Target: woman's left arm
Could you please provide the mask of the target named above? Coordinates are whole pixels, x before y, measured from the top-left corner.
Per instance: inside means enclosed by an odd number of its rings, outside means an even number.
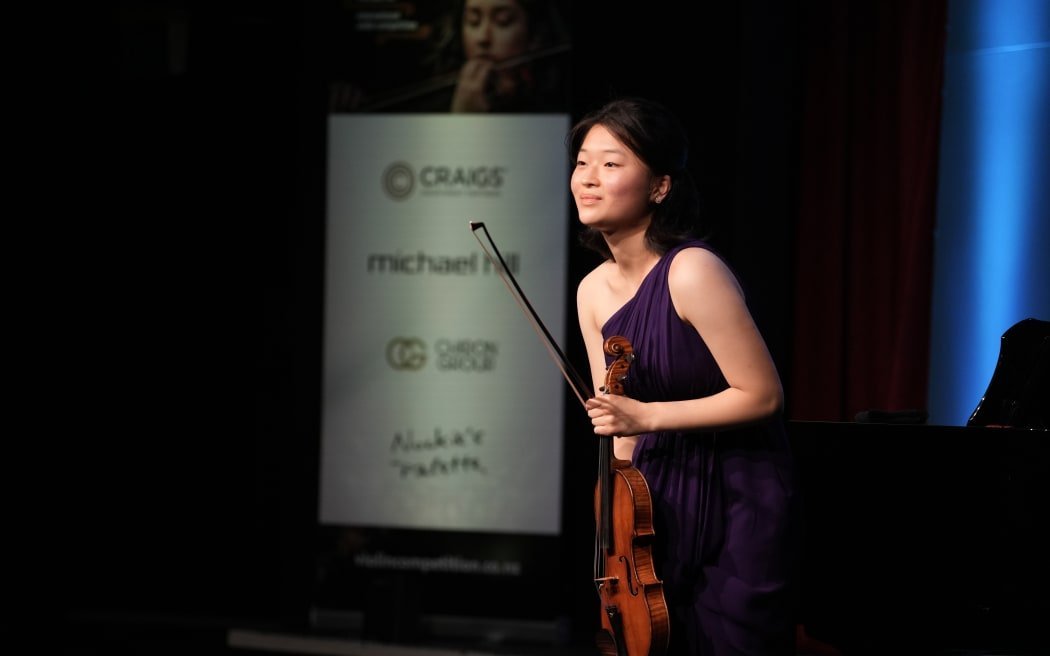
[[[671,298],[680,317],[697,331],[706,344],[728,383],[728,388],[711,396],[689,400],[645,403],[618,396],[599,396],[593,404],[602,420],[596,423],[595,431],[600,434],[631,435],[645,432],[718,430],[761,422],[780,412],[783,406],[783,389],[772,357],[748,309],[741,289],[734,275],[720,258],[706,249],[688,248],[677,254],[669,269],[669,283]]]

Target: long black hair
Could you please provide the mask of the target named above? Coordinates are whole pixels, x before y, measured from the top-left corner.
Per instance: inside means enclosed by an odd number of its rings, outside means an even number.
[[[652,221],[646,231],[647,244],[655,251],[662,254],[676,245],[697,237],[701,234],[699,197],[692,175],[688,169],[689,141],[686,131],[678,119],[663,105],[655,101],[636,97],[626,97],[613,100],[586,115],[571,128],[567,139],[571,166],[575,166],[576,159],[585,137],[592,127],[600,125],[607,129],[645,164],[655,176],[669,175],[671,179],[670,190],[661,203],[653,205]],[[603,236],[597,229],[586,227],[579,234],[580,244],[608,258],[612,256]]]

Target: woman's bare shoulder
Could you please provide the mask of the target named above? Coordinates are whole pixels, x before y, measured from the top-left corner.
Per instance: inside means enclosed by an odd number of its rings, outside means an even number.
[[[673,291],[692,287],[713,285],[718,286],[727,285],[739,292],[739,284],[734,274],[724,260],[710,249],[701,247],[687,247],[676,254],[669,267],[668,276],[669,284]]]
[[[589,296],[608,285],[608,279],[609,273],[613,265],[611,261],[606,261],[597,266],[585,275],[581,280],[578,286],[578,295],[585,295]]]

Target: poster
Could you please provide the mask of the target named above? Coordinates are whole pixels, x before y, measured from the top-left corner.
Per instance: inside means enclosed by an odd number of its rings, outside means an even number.
[[[492,266],[470,228],[470,221],[484,222],[517,281],[554,339],[562,343],[566,327],[568,161],[564,149],[568,115],[345,114],[329,116],[327,234],[320,518],[322,524],[415,529],[553,535],[560,531],[564,379],[539,335]]]

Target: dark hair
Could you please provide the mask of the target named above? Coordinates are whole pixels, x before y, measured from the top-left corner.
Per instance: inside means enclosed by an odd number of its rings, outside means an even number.
[[[588,132],[597,125],[603,126],[632,151],[657,176],[669,175],[671,179],[670,191],[661,203],[653,206],[652,220],[646,232],[646,239],[649,246],[661,255],[677,244],[697,237],[700,226],[700,207],[697,189],[688,168],[688,136],[678,119],[662,104],[648,99],[627,97],[614,100],[589,113],[572,127],[567,138],[571,165],[575,164],[577,155]],[[611,253],[601,233],[587,226],[579,234],[580,244],[609,258]]]

